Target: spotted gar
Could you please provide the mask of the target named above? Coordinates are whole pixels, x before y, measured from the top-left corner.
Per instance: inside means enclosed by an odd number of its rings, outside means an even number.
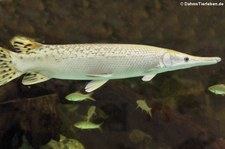
[[[16,52],[10,51],[0,47],[0,85],[3,85],[25,73],[22,82],[25,85],[30,85],[46,81],[52,78],[75,80],[93,80],[86,85],[85,91],[90,92],[98,88],[104,84],[109,80],[114,79],[120,79],[143,76],[142,81],[150,81],[156,74],[174,70],[183,69],[198,66],[215,64],[222,59],[218,57],[201,57],[193,56],[172,50],[152,46],[128,44],[78,44],[56,45],[52,45],[42,44],[25,37],[17,37],[12,38],[11,42]]]

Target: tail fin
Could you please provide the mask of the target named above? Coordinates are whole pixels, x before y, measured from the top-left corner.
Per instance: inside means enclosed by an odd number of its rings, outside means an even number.
[[[12,63],[12,60],[10,55],[10,51],[9,51],[5,49],[0,47],[0,86],[5,84],[14,79],[22,75],[22,72],[21,72],[14,67]]]

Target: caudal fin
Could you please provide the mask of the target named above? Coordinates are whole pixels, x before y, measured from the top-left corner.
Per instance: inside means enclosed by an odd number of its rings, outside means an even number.
[[[22,75],[22,72],[21,72],[14,67],[12,63],[12,60],[10,55],[10,51],[7,50],[1,47],[0,48],[0,86],[5,84],[14,79]]]

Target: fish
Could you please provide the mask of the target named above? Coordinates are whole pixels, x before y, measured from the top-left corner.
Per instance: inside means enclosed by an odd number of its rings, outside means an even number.
[[[24,74],[22,81],[22,84],[27,85],[32,85],[46,81],[52,78],[68,80],[91,80],[84,88],[86,92],[91,92],[102,86],[111,79],[122,79],[136,77],[142,77],[142,81],[150,81],[158,74],[165,72],[194,67],[199,66],[216,64],[221,61],[221,57],[201,57],[189,55],[184,53],[168,49],[153,46],[132,44],[116,44],[104,43],[70,44],[59,45],[55,44],[42,44],[26,37],[16,36],[10,41],[15,50],[15,53],[4,48],[0,48],[0,85],[4,85],[14,79],[19,77]]]
[[[66,96],[65,98],[70,101],[80,101],[89,100],[87,99],[94,101],[96,100],[90,96],[93,95],[91,93],[87,94],[83,94],[79,92],[74,92],[76,93],[72,93]]]
[[[96,111],[96,106],[90,106],[87,113],[87,121],[89,122],[93,115],[96,114],[95,109]]]
[[[225,94],[225,84],[219,84],[211,86],[208,88],[209,91],[215,94],[224,96]]]
[[[101,127],[102,123],[101,124],[97,124],[87,121],[80,121],[82,122],[78,122],[74,124],[75,127],[81,129],[100,129],[101,131],[100,125]]]
[[[148,113],[151,118],[152,116],[151,110],[152,110],[147,104],[145,100],[138,100],[136,101],[137,105],[137,108],[141,108],[142,110],[146,111],[147,115]]]

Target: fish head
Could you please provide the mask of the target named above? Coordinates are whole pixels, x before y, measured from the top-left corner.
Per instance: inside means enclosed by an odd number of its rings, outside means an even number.
[[[212,87],[208,87],[208,90],[211,92],[216,94],[217,93],[214,87],[215,86],[210,86]]]
[[[145,101],[143,100],[138,100],[136,101],[137,105],[139,105],[140,106],[144,104]]]
[[[182,69],[194,67],[198,66],[209,65],[215,64],[221,61],[221,58],[219,57],[204,57],[194,56],[187,54],[171,50],[168,50],[162,57],[160,64],[161,68],[165,68],[166,71]]]

